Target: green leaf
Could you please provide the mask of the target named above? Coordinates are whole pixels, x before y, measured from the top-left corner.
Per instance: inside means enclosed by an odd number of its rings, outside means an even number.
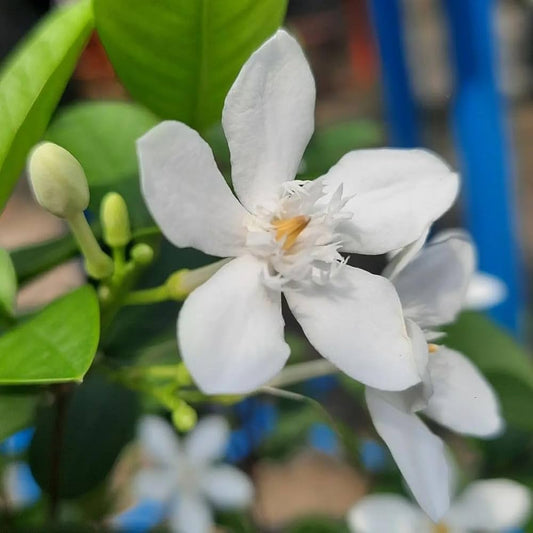
[[[86,102],[67,107],[60,111],[51,124],[45,136],[47,140],[56,143],[65,148],[76,157],[84,169],[91,187],[100,185],[112,187],[116,181],[128,178],[136,173],[138,168],[135,146],[136,140],[159,122],[158,118],[142,106],[126,102]]]
[[[49,305],[32,318],[20,326],[10,331],[0,338],[0,384],[28,384],[62,382],[82,379],[89,368],[96,353],[99,335],[99,306],[95,291],[88,285],[76,290]]]
[[[201,130],[220,119],[224,98],[243,64],[254,50],[276,31],[284,17],[287,0],[200,0],[196,1],[182,0],[94,0],[97,30],[118,75],[133,96],[162,117],[177,119]]]
[[[20,285],[32,279],[36,276],[75,256],[79,251],[72,235],[69,233],[59,237],[35,244],[18,248],[11,251],[11,255]]]
[[[74,498],[89,491],[103,481],[111,469],[124,445],[132,439],[138,414],[137,396],[133,392],[91,373],[81,386],[76,387],[71,397],[67,399],[67,408],[60,446],[58,496],[62,498]],[[45,407],[40,410],[37,417],[36,431],[32,441],[29,457],[33,475],[44,491],[49,491],[51,484],[52,457],[54,445],[56,415],[57,411],[52,407]]]
[[[33,420],[33,416],[39,397],[36,393],[25,390],[21,391],[12,389],[8,390],[4,388],[0,393],[0,441],[1,441],[20,430],[30,426]]]
[[[0,130],[0,210],[3,208],[23,167],[29,150],[42,136],[53,112],[57,105],[93,25],[92,9],[90,0],[86,0],[75,4],[52,11],[19,46],[5,64],[0,74],[0,115],[2,119]]]
[[[17,287],[17,282],[16,273],[9,253],[0,247],[0,315],[4,315],[8,317],[13,317]]]
[[[123,195],[128,205],[133,227],[143,226],[152,222],[140,192],[135,141],[159,122],[158,118],[149,111],[138,105],[125,102],[90,102],[71,106],[60,113],[52,123],[46,134],[46,139],[64,147],[78,159],[86,172],[91,194],[90,208],[97,212],[103,195],[112,190]]]
[[[526,406],[533,405],[533,365],[529,354],[505,332],[483,315],[471,312],[465,312],[454,325],[447,328],[448,336],[445,341],[446,345],[463,353],[475,363],[495,388],[501,401],[504,417],[509,425],[528,430],[533,430],[533,418]]]

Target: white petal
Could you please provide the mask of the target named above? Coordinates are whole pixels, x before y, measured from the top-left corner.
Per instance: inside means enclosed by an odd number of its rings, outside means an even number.
[[[152,415],[145,415],[140,421],[138,427],[138,436],[142,447],[149,459],[157,464],[164,465],[174,465],[179,462],[180,448],[178,438],[172,426],[162,418]]]
[[[477,368],[462,354],[443,346],[429,356],[429,370],[433,387],[433,392],[423,413],[443,425],[457,432],[469,435],[480,436],[492,436],[503,430],[503,423],[497,398],[491,386]]]
[[[177,471],[173,469],[158,467],[160,468],[145,468],[138,472],[133,481],[134,491],[138,498],[163,502],[168,502],[177,489],[178,475]]]
[[[165,235],[171,242],[180,247],[193,247],[212,255],[223,257],[239,255],[245,239],[245,230],[243,220],[247,213],[231,192],[215,163],[211,149],[197,133],[181,122],[165,121],[154,128],[137,141],[137,147],[140,166],[142,190],[150,212]]]
[[[252,503],[254,490],[251,480],[242,472],[234,467],[226,465],[222,465],[208,470],[202,480],[202,485],[204,492],[216,507],[227,509],[239,509],[244,508]]]
[[[382,275],[393,281],[401,271],[407,266],[423,247],[426,241],[430,228],[428,227],[420,236],[417,240],[406,246],[387,255],[389,256],[390,261],[382,273]]]
[[[227,420],[221,416],[213,415],[202,418],[196,426],[186,438],[184,443],[185,451],[188,460],[198,463],[208,463],[216,460],[222,457],[225,451],[229,438],[230,430]]]
[[[423,328],[442,325],[453,321],[463,306],[470,279],[475,267],[475,251],[469,238],[462,232],[455,232],[443,240],[438,237],[422,250],[407,267],[398,274],[393,281],[402,302],[406,316],[414,320]]]
[[[503,302],[507,297],[508,292],[506,284],[502,280],[495,276],[478,271],[473,274],[468,287],[464,304],[464,308],[474,310],[484,310],[489,309]]]
[[[437,156],[425,150],[375,149],[348,152],[323,178],[327,192],[332,195],[342,183],[344,195],[353,197],[344,207],[353,213],[353,218],[344,224],[343,229],[347,236],[344,251],[368,254],[380,254],[399,249],[418,239],[434,221],[450,208],[458,192],[458,176]]]
[[[531,492],[527,487],[507,479],[491,479],[474,482],[466,488],[458,499],[454,502],[446,519],[451,525],[471,530],[480,530],[493,532],[520,527],[525,523],[531,512]]]
[[[450,501],[449,486],[450,478],[449,467],[441,439],[434,435],[416,415],[402,410],[401,406],[391,404],[381,396],[381,392],[374,389],[367,388],[366,393],[367,404],[374,426],[387,445],[404,478],[417,501],[424,511],[436,522],[441,518],[448,509]]]
[[[209,280],[193,292],[184,303],[178,319],[178,339],[182,356],[191,374],[202,391],[209,394],[225,393],[238,394],[251,392],[265,383],[280,371],[289,356],[290,350],[283,337],[284,322],[281,313],[281,294],[268,288],[262,282],[262,263],[251,256],[242,256],[225,265]]]
[[[252,212],[256,206],[276,199],[282,182],[294,179],[304,151],[314,129],[315,84],[310,68],[300,47],[294,38],[281,29],[260,47],[246,62],[226,98],[222,119],[231,154],[233,186],[241,202]]]
[[[402,410],[413,413],[425,408],[428,403],[428,399],[432,395],[433,389],[428,367],[428,347],[426,339],[421,329],[412,321],[406,320],[407,331],[412,344],[415,364],[420,377],[422,381],[409,388],[399,391],[382,391],[382,397],[394,405],[401,406]]]
[[[349,376],[366,384],[388,390],[402,390],[420,381],[413,358],[411,343],[406,331],[400,303],[391,283],[382,277],[345,265],[327,285],[308,284],[284,292],[291,310],[302,327],[308,339],[319,352]]]
[[[355,533],[432,533],[433,529],[427,519],[419,509],[404,498],[398,495],[384,493],[365,496],[354,505],[348,513],[347,519],[350,530]]]
[[[212,533],[212,529],[214,525],[213,517],[210,509],[206,502],[201,498],[190,495],[183,494],[178,497],[175,504],[171,509],[171,513],[169,519],[171,531],[174,533]]]

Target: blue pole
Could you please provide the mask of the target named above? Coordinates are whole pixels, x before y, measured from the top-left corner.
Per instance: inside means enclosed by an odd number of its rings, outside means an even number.
[[[399,147],[412,147],[420,145],[419,127],[413,93],[409,78],[405,54],[401,11],[398,0],[369,0],[370,12],[377,43],[381,69],[383,92],[391,145]]]
[[[493,26],[493,10],[495,6],[493,0],[443,0],[443,5],[449,22],[456,88],[452,108],[453,128],[462,168],[466,222],[479,249],[479,269],[497,276],[507,284],[509,298],[490,312],[491,316],[518,336],[521,332],[525,299],[522,283],[521,261],[515,215],[514,174],[505,105],[498,88],[497,64]]]

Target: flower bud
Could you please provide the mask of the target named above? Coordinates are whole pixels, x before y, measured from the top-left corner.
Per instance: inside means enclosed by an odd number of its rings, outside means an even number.
[[[110,247],[122,247],[127,245],[131,239],[131,233],[129,217],[127,206],[122,196],[114,192],[109,192],[104,198],[102,202],[100,216],[102,227],[104,240]]]
[[[172,420],[175,427],[180,431],[188,431],[192,429],[196,424],[197,420],[197,413],[190,405],[181,400],[177,407],[173,410],[172,415]]]
[[[138,265],[142,266],[146,266],[150,264],[153,260],[154,256],[154,251],[152,247],[147,244],[143,243],[139,243],[134,246],[131,250],[131,257],[134,262]]]
[[[166,285],[170,298],[179,301],[185,299],[191,292],[209,279],[221,268],[231,260],[229,259],[224,259],[209,265],[192,270],[186,269],[182,269],[171,274],[167,280]]]
[[[74,215],[83,211],[87,208],[89,201],[89,191],[85,173],[79,162],[65,149],[53,143],[45,142],[35,147],[29,157],[28,168],[30,180],[36,201],[45,209],[59,217],[68,219]]]

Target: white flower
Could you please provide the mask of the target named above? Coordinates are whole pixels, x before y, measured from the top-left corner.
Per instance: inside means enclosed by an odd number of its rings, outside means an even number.
[[[346,265],[341,252],[380,254],[405,246],[418,238],[452,203],[458,190],[458,177],[436,156],[424,150],[363,150],[347,153],[326,175],[312,182],[294,180],[301,158],[314,129],[315,86],[311,72],[298,42],[281,29],[248,59],[225,99],[222,122],[231,153],[234,196],[217,168],[211,150],[195,131],[179,122],[162,122],[138,141],[143,195],[153,216],[168,239],[179,247],[191,246],[218,257],[236,257],[188,297],[178,319],[178,338],[183,359],[199,387],[206,393],[245,393],[256,389],[277,374],[289,356],[289,346],[284,342],[281,297],[282,290],[292,311],[315,348],[348,375],[367,384],[389,390],[401,390],[419,381],[397,296],[389,280]]]
[[[347,519],[350,530],[354,533],[477,533],[500,532],[522,526],[530,515],[531,497],[529,489],[513,481],[505,479],[479,480],[469,485],[453,503],[448,512],[438,524],[433,523],[420,509],[406,499],[396,494],[376,494],[364,497],[349,511]]]
[[[469,237],[459,230],[440,233],[420,252],[420,242],[396,255],[386,272],[392,278],[403,305],[407,328],[413,344],[414,353],[422,379],[421,383],[402,392],[387,392],[372,388],[366,390],[367,403],[375,428],[389,448],[393,457],[420,506],[436,521],[445,513],[449,505],[449,468],[442,441],[429,430],[416,413],[422,414],[459,433],[481,437],[492,436],[501,431],[503,426],[497,399],[492,388],[475,366],[463,354],[445,347],[426,343],[440,336],[435,328],[453,321],[462,308],[475,265],[475,252]]]
[[[464,309],[477,310],[482,310],[489,309],[501,303],[507,298],[508,292],[506,284],[499,278],[490,274],[478,271],[472,277],[467,292],[464,305]]]
[[[135,480],[136,492],[140,499],[164,502],[169,505],[169,520],[172,531],[176,533],[207,533],[211,531],[213,520],[210,504],[218,508],[240,509],[249,505],[253,497],[253,486],[248,477],[236,468],[228,465],[213,465],[224,455],[229,435],[229,428],[225,420],[221,417],[213,415],[203,418],[188,436],[181,443],[169,423],[156,416],[145,416],[141,421],[139,428],[140,443],[150,463],[148,467],[140,471]]]

